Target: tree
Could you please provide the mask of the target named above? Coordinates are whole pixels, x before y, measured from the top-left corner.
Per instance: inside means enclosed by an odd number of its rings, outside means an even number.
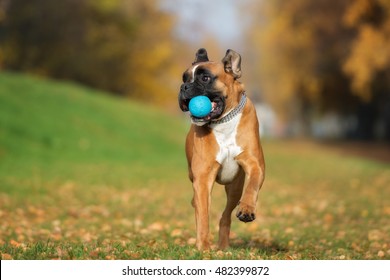
[[[362,124],[366,126],[360,134],[370,137],[374,126],[372,122],[367,121],[367,115],[378,120],[382,125],[380,126],[384,138],[390,141],[390,38],[390,2],[383,0],[356,0],[347,9],[344,17],[344,21],[347,27],[353,30],[357,34],[351,44],[351,50],[343,66],[343,70],[351,79],[351,86],[352,94],[356,95],[364,102],[360,107],[364,109],[359,115]]]
[[[358,36],[353,40],[351,51],[344,65],[343,69],[352,79],[351,85],[353,92],[365,100],[369,100],[373,98],[374,90],[373,84],[377,78],[378,74],[389,69],[390,65],[390,1],[360,0],[356,0],[348,8],[344,17],[344,22],[349,28],[354,29]]]
[[[61,1],[43,0],[8,0],[7,5],[3,5],[2,10],[5,17],[0,26],[0,37],[3,68],[18,71],[24,71],[57,78],[75,80],[99,88],[112,91],[118,94],[154,101],[162,101],[173,91],[169,86],[169,75],[173,72],[179,76],[174,67],[176,42],[171,33],[173,22],[172,16],[159,10],[155,1],[97,0],[65,0]]]
[[[267,100],[272,103],[285,119],[300,118],[307,122],[311,115],[327,111],[333,111],[343,115],[356,115],[359,133],[353,133],[361,138],[369,138],[373,136],[373,127],[378,118],[386,119],[377,115],[381,103],[374,96],[389,92],[388,68],[390,60],[389,35],[389,3],[384,0],[335,1],[323,0],[314,1],[306,0],[296,0],[286,1],[277,0],[273,1],[263,1],[256,7],[253,25],[249,33],[250,46],[255,46],[260,53],[258,63],[261,89]],[[368,115],[372,116],[367,120]]]

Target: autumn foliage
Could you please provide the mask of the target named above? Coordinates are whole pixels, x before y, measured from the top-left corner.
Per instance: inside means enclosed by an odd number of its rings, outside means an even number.
[[[330,1],[326,0],[311,1],[307,0],[292,0],[290,1],[267,1],[257,2],[252,10],[256,10],[253,25],[248,34],[251,48],[255,48],[259,53],[257,63],[258,75],[261,79],[260,87],[267,100],[271,102],[286,119],[302,118],[307,120],[314,115],[328,111],[336,112],[345,116],[355,115],[358,123],[355,137],[370,139],[373,135],[373,127],[380,121],[386,137],[390,139],[390,101],[390,2],[385,0]]]
[[[352,3],[344,15],[343,20],[346,26],[356,31],[356,35],[352,43],[351,50],[343,66],[343,70],[352,78],[352,89],[355,94],[366,100],[370,100],[373,96],[374,92],[376,88],[375,83],[379,78],[378,76],[384,72],[387,72],[387,78],[389,78],[390,58],[390,2],[383,0],[376,1],[368,0],[359,0]]]
[[[28,72],[63,79],[74,80],[98,88],[110,91],[119,94],[157,102],[161,102],[173,89],[168,87],[172,73],[179,75],[175,71],[174,54],[177,55],[180,43],[172,38],[172,27],[175,19],[170,15],[159,10],[156,1],[94,0],[66,0],[62,1],[40,0],[12,0],[0,2],[0,66],[5,69]]]
[[[242,9],[242,23],[245,28],[243,41],[231,43],[246,45],[242,49],[245,77],[249,83],[257,83],[254,88],[278,113],[282,120],[289,123],[300,122],[309,127],[312,120],[328,113],[336,114],[348,125],[344,136],[369,140],[377,138],[390,140],[390,2],[386,0],[290,0],[258,1],[252,0],[236,6]],[[222,52],[216,38],[200,27],[201,16],[193,27],[203,34],[203,39],[190,46],[179,38],[175,32],[178,22],[173,13],[162,10],[162,0],[143,1],[139,0],[65,0],[61,1],[43,0],[0,0],[0,69],[25,72],[79,82],[120,95],[176,107],[176,95],[182,71],[189,64],[197,47],[205,47],[209,50],[216,49],[214,57],[220,57]],[[234,46],[223,46],[223,51]]]

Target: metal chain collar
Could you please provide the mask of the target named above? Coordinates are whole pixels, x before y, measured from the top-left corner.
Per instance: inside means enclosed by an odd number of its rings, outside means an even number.
[[[236,107],[232,110],[226,115],[220,119],[218,120],[212,121],[208,124],[220,124],[228,122],[234,118],[240,113],[241,113],[246,103],[246,96],[245,92],[243,92],[239,103],[237,107]]]

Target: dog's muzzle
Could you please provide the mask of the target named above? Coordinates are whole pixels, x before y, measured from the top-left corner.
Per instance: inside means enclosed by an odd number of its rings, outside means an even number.
[[[179,106],[182,111],[185,112],[189,111],[189,103],[191,99],[197,96],[207,96],[210,100],[212,104],[212,109],[210,113],[204,117],[200,118],[191,115],[191,118],[194,123],[206,123],[219,118],[224,111],[225,107],[225,98],[219,94],[207,93],[195,94],[191,94],[192,84],[183,84],[180,91],[179,98]]]

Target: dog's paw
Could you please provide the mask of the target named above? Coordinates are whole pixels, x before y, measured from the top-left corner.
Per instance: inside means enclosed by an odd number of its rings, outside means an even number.
[[[246,223],[254,221],[256,218],[255,211],[255,207],[250,206],[244,203],[240,203],[236,215],[239,220]]]

